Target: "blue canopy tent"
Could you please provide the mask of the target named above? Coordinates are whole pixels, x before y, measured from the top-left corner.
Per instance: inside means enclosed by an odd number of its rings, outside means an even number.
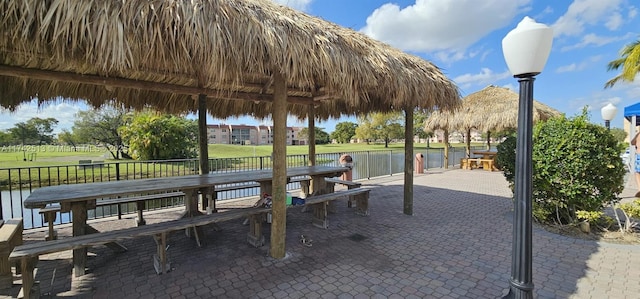
[[[633,119],[635,119],[636,126],[640,125],[640,114],[640,102],[635,104],[628,106],[624,108],[624,116],[630,123],[634,123]]]

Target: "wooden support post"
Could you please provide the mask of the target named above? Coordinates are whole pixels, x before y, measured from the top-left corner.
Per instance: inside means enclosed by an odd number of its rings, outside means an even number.
[[[87,225],[86,223],[87,217],[87,201],[80,201],[71,203],[72,223],[73,223],[72,230],[72,236],[81,236],[87,233],[86,229]],[[78,277],[85,275],[85,270],[87,259],[87,247],[75,249],[74,248],[73,253],[74,277]]]
[[[405,149],[404,182],[404,192],[403,213],[406,215],[413,215],[413,163],[414,156],[413,149],[413,143],[414,131],[413,124],[414,112],[413,107],[405,108]]]
[[[274,133],[273,156],[274,161],[273,170],[272,214],[273,216],[271,230],[270,254],[272,258],[280,259],[285,257],[286,221],[286,156],[287,134],[286,130],[287,120],[287,84],[285,76],[276,70],[273,75],[274,81],[273,85],[274,91],[274,98],[272,108],[272,117],[274,124]]]
[[[309,155],[308,166],[312,166],[316,165],[316,156],[315,145],[316,141],[315,128],[315,108],[314,104],[310,104],[308,110],[308,145]]]
[[[206,119],[207,113],[206,100],[207,96],[204,94],[198,94],[198,134],[199,156],[199,174],[208,174],[210,171],[209,167],[208,154],[208,147],[207,126]]]

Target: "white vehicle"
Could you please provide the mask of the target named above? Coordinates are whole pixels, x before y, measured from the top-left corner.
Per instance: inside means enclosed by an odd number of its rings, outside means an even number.
[[[630,159],[630,149],[627,149],[624,153],[620,155],[621,159],[622,159],[623,163],[627,169],[628,170],[630,171],[632,169],[632,165]]]

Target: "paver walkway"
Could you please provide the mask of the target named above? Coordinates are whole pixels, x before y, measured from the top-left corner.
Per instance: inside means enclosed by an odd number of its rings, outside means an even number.
[[[507,293],[511,262],[512,216],[511,193],[501,172],[455,170],[434,170],[414,177],[414,216],[403,215],[403,175],[398,175],[362,182],[371,189],[370,217],[355,216],[344,202],[339,202],[337,212],[329,215],[329,230],[312,227],[310,213],[301,213],[299,208],[289,209],[287,216],[287,257],[279,261],[268,257],[268,245],[258,248],[249,247],[245,240],[248,228],[239,221],[220,224],[221,231],[205,228],[207,245],[199,248],[181,233],[171,234],[169,253],[173,270],[166,275],[155,275],[151,257],[155,250],[155,244],[151,237],[124,241],[130,251],[123,253],[114,253],[103,247],[90,249],[88,274],[80,278],[71,278],[70,252],[43,256],[39,264],[38,278],[43,297],[123,298],[499,298]],[[640,246],[620,245],[575,239],[550,233],[535,227],[533,272],[536,298],[640,298]],[[104,229],[132,225],[131,221],[103,221],[95,226]],[[311,247],[304,246],[298,241],[301,233],[313,240]],[[165,213],[149,215],[148,222],[170,217]],[[627,193],[635,191],[635,186],[629,186]],[[28,237],[41,237],[41,231]]]

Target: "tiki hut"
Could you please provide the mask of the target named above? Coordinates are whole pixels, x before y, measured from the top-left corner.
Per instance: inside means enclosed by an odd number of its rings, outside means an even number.
[[[279,258],[284,256],[286,149],[286,114],[309,119],[312,133],[313,120],[378,111],[429,109],[436,106],[446,110],[460,105],[458,88],[432,63],[408,54],[354,31],[266,0],[213,0],[191,1],[169,0],[106,0],[102,1],[80,0],[43,1],[39,0],[5,1],[0,7],[0,82],[0,106],[13,109],[23,102],[37,99],[41,104],[58,100],[71,101],[82,100],[98,108],[112,99],[130,108],[139,109],[149,107],[172,113],[197,112],[199,116],[201,173],[208,173],[206,138],[206,114],[217,117],[248,115],[260,118],[271,116],[274,122],[274,197],[271,256]],[[412,169],[412,160],[405,163],[405,178]]]
[[[437,110],[432,112],[426,120],[424,126],[424,131],[429,132],[434,132],[434,134],[436,130],[443,130],[444,152],[444,161],[445,159],[444,167],[448,168],[450,142],[449,141],[449,135],[451,131],[454,127],[456,120],[456,115],[454,111],[443,111]]]
[[[465,132],[467,157],[470,157],[470,135],[472,128],[487,133],[487,148],[490,149],[490,133],[493,132],[517,127],[517,122],[519,103],[519,94],[507,88],[490,85],[481,90],[470,94],[463,98],[462,106],[454,111],[450,111],[439,113],[434,113],[427,121],[424,128],[429,130],[438,129],[442,129],[457,130]],[[546,105],[534,100],[533,107],[533,121],[546,120],[552,117],[561,115],[560,112]],[[438,127],[437,125],[443,125],[447,125]]]

